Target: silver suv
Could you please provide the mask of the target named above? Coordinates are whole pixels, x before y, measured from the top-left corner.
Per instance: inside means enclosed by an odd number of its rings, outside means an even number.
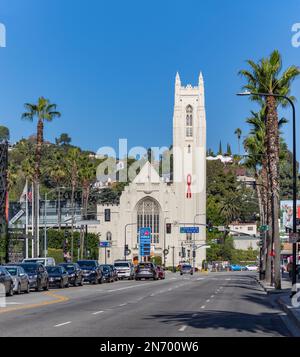
[[[134,266],[130,261],[118,260],[114,262],[114,267],[115,267],[117,271],[117,275],[119,279],[124,279],[133,280],[135,276],[134,267]]]

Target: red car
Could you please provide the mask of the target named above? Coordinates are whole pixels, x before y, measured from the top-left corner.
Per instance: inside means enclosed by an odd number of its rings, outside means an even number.
[[[158,278],[159,279],[165,279],[165,269],[164,271],[163,267],[159,266],[156,267]]]

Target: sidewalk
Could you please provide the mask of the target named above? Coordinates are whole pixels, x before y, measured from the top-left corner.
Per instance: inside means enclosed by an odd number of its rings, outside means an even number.
[[[267,293],[273,297],[276,302],[287,315],[300,330],[300,307],[294,307],[291,300],[290,296],[292,285],[291,281],[287,275],[282,276],[282,289],[278,290],[263,281],[259,281],[258,276],[256,278],[258,282]]]

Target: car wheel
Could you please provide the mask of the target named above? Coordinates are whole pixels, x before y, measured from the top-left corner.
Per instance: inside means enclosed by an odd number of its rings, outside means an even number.
[[[17,289],[17,294],[20,295],[21,293],[21,286],[19,282]]]
[[[27,287],[25,291],[25,293],[28,293],[26,294],[30,293],[30,285],[28,282]]]
[[[13,288],[13,284],[11,284],[10,287],[10,289],[7,295],[9,296],[13,296],[14,294]]]

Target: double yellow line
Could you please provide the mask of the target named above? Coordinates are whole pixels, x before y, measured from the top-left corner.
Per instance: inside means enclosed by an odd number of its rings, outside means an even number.
[[[45,306],[51,305],[68,301],[69,300],[71,300],[68,297],[55,294],[51,292],[47,292],[43,294],[46,295],[55,299],[55,300],[40,302],[42,303],[30,304],[7,308],[0,308],[0,314],[3,313],[11,312],[20,310],[24,310],[42,307]]]

